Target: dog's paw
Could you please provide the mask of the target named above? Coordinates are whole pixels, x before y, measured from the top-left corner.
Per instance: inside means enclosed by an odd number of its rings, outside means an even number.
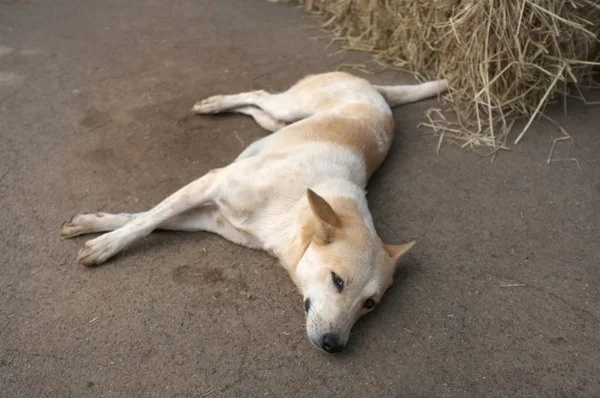
[[[78,214],[74,216],[68,221],[64,223],[61,228],[61,237],[66,238],[70,238],[89,233],[96,232],[96,223],[98,219],[103,217],[103,213],[96,213],[94,214]]]
[[[212,114],[217,113],[224,109],[223,102],[225,97],[222,95],[218,95],[216,96],[210,97],[202,101],[198,102],[193,106],[192,111],[197,114]]]
[[[66,238],[70,238],[78,236],[87,233],[89,229],[89,224],[85,218],[86,214],[77,214],[68,221],[62,224],[60,233],[61,237]]]
[[[77,260],[81,265],[89,266],[102,264],[121,249],[116,245],[111,232],[86,242],[84,248],[81,249],[78,254]]]

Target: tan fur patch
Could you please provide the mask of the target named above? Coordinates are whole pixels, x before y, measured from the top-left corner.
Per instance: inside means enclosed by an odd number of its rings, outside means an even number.
[[[352,104],[338,108],[344,113],[335,113],[309,119],[297,126],[292,125],[280,132],[286,143],[292,145],[298,143],[323,141],[344,146],[362,156],[366,165],[367,178],[371,176],[379,167],[385,158],[393,140],[394,128],[394,122],[391,116],[383,114],[371,106],[360,104]],[[379,140],[383,140],[383,146],[379,143],[377,134],[381,134]]]
[[[317,75],[309,75],[300,80],[293,86],[289,90],[289,92],[314,92],[321,91],[325,87],[331,86],[331,85],[341,81],[356,80],[364,80],[345,72],[338,72],[330,72]]]

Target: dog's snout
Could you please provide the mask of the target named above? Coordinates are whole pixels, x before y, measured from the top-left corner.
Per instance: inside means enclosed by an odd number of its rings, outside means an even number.
[[[328,333],[323,335],[321,343],[321,348],[328,353],[337,353],[341,351],[343,347],[338,336],[332,333]]]

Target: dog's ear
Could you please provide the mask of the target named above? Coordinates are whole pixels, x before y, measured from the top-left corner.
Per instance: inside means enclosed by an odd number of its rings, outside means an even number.
[[[391,258],[397,269],[401,267],[400,263],[400,259],[415,245],[416,241],[412,241],[407,243],[399,245],[393,245],[383,244],[386,251]]]
[[[335,232],[341,225],[339,217],[332,208],[327,201],[310,189],[307,189],[307,196],[309,205],[316,220],[316,222],[313,239],[317,244],[327,244],[332,242]]]

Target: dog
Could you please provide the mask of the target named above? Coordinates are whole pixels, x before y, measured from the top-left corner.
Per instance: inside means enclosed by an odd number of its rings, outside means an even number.
[[[398,245],[384,244],[378,236],[369,211],[365,190],[368,180],[385,159],[394,138],[395,130],[391,107],[439,95],[447,89],[448,81],[442,80],[413,85],[395,86],[374,86],[366,80],[344,72],[332,72],[305,77],[285,92],[271,94],[262,90],[232,95],[213,96],[195,104],[192,111],[200,115],[233,112],[250,115],[261,127],[273,133],[252,143],[229,165],[213,170],[174,193],[149,211],[132,214],[93,213],[76,215],[62,226],[61,236],[69,238],[84,234],[111,231],[87,242],[78,254],[78,262],[87,266],[101,264],[123,249],[151,233],[155,229],[185,231],[209,231],[237,244],[266,251],[277,258],[289,274],[303,297],[308,338],[314,346],[328,353],[338,353],[347,343],[351,328],[359,317],[373,310],[391,284],[400,259],[415,245],[414,241]]]

